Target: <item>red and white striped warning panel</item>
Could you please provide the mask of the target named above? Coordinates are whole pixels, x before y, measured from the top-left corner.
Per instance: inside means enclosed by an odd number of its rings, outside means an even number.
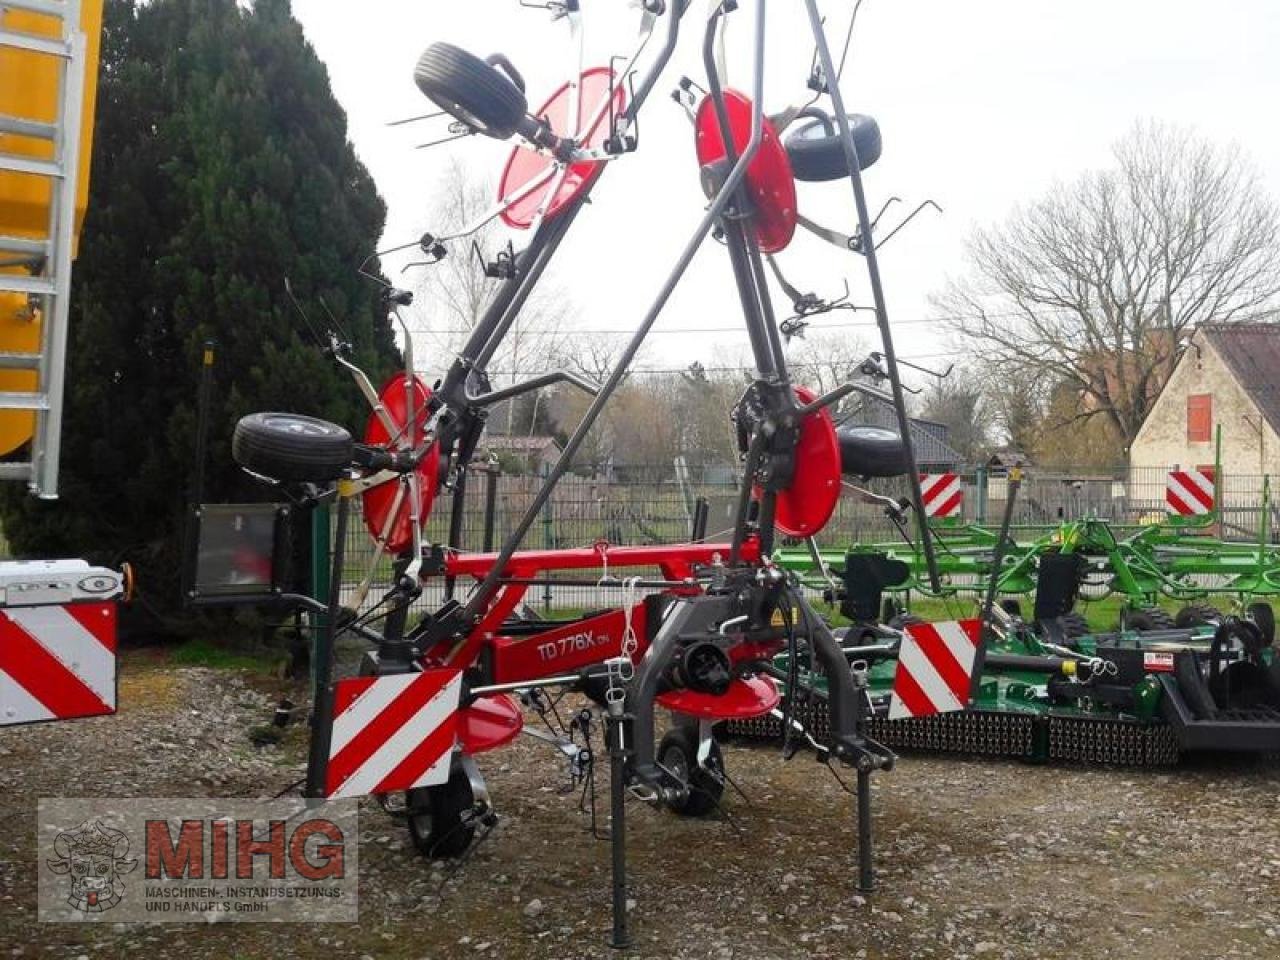
[[[1186,516],[1206,515],[1214,510],[1214,469],[1209,467],[1181,470],[1175,469],[1168,473],[1166,487],[1166,501],[1168,512],[1175,515]]]
[[[116,711],[116,603],[109,601],[0,608],[0,726],[5,725],[110,714]]]
[[[952,473],[920,474],[921,493],[925,515],[930,518],[945,518],[958,515],[963,502],[963,490],[959,475]]]
[[[451,755],[457,735],[461,669],[434,669],[416,673],[344,679],[335,686],[333,722],[326,779],[326,796],[340,798],[392,792],[445,783],[449,776]]]
[[[981,632],[981,621],[971,620],[908,625],[901,644],[888,715],[889,720],[925,716],[964,709],[969,701],[973,673]]]

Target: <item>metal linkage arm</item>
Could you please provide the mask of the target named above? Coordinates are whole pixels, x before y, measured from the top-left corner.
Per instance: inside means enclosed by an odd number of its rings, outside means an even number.
[[[616,120],[612,138],[613,146],[619,152],[629,130],[635,124],[639,110],[651,92],[674,52],[677,41],[680,22],[692,0],[666,0],[670,6],[667,36],[663,47],[636,88],[631,101]],[[665,0],[644,0],[645,17],[658,16]]]
[[[598,394],[600,390],[599,386],[569,371],[556,371],[541,375],[503,389],[496,390],[471,398],[477,407],[492,406],[509,399],[559,383],[566,382],[593,396]]]

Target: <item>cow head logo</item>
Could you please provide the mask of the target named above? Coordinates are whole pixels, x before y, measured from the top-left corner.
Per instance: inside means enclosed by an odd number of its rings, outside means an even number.
[[[125,888],[120,875],[132,871],[137,865],[137,859],[125,859],[129,849],[129,840],[125,832],[104,826],[98,819],[83,822],[76,830],[59,833],[54,840],[54,851],[57,857],[46,862],[56,874],[71,876],[71,889],[66,902],[83,913],[101,913],[113,907],[122,899]]]

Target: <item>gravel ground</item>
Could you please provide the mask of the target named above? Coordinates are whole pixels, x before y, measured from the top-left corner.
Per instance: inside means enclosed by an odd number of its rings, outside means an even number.
[[[749,796],[726,803],[733,819],[683,820],[633,803],[629,820],[636,948],[623,954],[607,950],[609,875],[608,844],[594,839],[552,751],[529,738],[481,760],[501,818],[500,826],[458,870],[429,865],[412,852],[402,826],[371,803],[362,808],[359,925],[44,925],[35,921],[35,809],[40,796],[259,796],[275,792],[302,775],[301,729],[273,747],[253,747],[249,731],[267,722],[280,687],[257,674],[170,666],[154,655],[131,654],[122,672],[119,716],[0,730],[0,957],[118,957],[180,946],[184,960],[207,958],[483,957],[860,958],[1195,958],[1280,956],[1280,765],[1272,761],[1187,766],[1157,771],[1065,767],[913,756],[874,781],[880,889],[863,899],[853,885],[854,825],[851,799],[822,767],[802,755],[787,764],[771,749],[733,745],[726,751],[729,771]],[[597,799],[602,816],[607,806],[606,785]]]

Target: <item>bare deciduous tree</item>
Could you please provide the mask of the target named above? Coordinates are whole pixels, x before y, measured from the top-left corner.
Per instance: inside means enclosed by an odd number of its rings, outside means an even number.
[[[446,257],[424,271],[417,293],[428,323],[416,336],[426,335],[432,347],[431,355],[421,358],[438,371],[446,367],[481,318],[501,280],[487,277],[483,260],[493,260],[505,247],[509,239],[496,218],[480,227],[472,236],[451,243]],[[573,311],[564,295],[550,286],[545,276],[526,302],[498,352],[488,364],[494,386],[515,382],[551,368],[567,338],[566,327]],[[446,173],[428,227],[436,235],[447,235],[475,222],[495,201],[490,184],[478,179],[457,160]],[[515,418],[515,404],[508,403],[491,418],[510,432]]]
[[[970,370],[956,369],[947,377],[938,377],[929,384],[922,396],[921,417],[942,424],[947,428],[947,442],[967,462],[976,462],[989,451],[995,426],[995,406],[986,394],[982,381]]]
[[[1011,369],[1002,372],[1001,376],[989,380],[985,393],[992,417],[994,432],[1000,435],[998,439],[1013,449],[1033,457],[1037,454],[1042,434],[1041,429],[1045,420],[1047,403],[1045,394],[1034,373],[1023,369]]]
[[[850,381],[862,379],[859,369],[869,354],[869,349],[861,338],[855,334],[819,330],[811,332],[805,338],[792,341],[787,350],[787,357],[793,382],[808,387],[820,395],[829,392]],[[858,394],[845,399],[832,413],[838,413],[850,405],[856,406],[859,402]]]
[[[1024,371],[1043,383],[1071,387],[1081,400],[1069,419],[1104,416],[1127,444],[1137,432],[1197,323],[1257,319],[1280,293],[1280,215],[1249,164],[1235,148],[1219,148],[1188,132],[1156,124],[1138,125],[1114,147],[1115,165],[1054,189],[1042,199],[1016,212],[1002,225],[976,231],[969,244],[972,274],[933,300],[943,319],[981,352],[993,371]]]

